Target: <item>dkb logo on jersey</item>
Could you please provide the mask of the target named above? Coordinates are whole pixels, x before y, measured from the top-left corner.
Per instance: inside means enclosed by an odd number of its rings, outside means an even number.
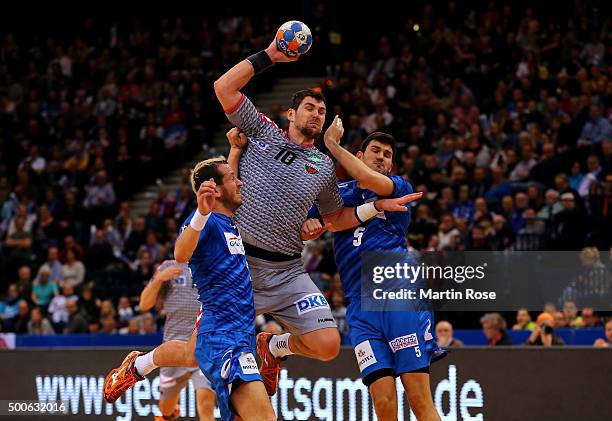
[[[329,308],[329,304],[323,295],[318,293],[307,295],[295,302],[296,307],[299,315],[322,308]]]
[[[240,254],[244,255],[245,253],[241,237],[233,233],[225,232],[224,233],[227,243],[228,248],[231,254]]]
[[[389,342],[389,344],[394,353],[402,349],[412,347],[418,346],[418,339],[416,333],[406,335],[396,338]]]

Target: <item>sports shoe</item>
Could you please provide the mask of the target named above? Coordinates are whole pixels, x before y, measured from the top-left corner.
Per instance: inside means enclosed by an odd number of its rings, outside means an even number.
[[[154,421],[171,421],[178,420],[178,419],[180,415],[180,406],[177,404],[174,411],[170,417],[169,418],[162,416],[156,416],[154,417]]]
[[[257,335],[257,353],[261,361],[260,373],[262,377],[264,385],[269,396],[276,394],[279,375],[282,363],[282,360],[273,356],[269,349],[269,342],[273,335],[270,333],[262,332]]]
[[[109,372],[105,378],[103,392],[104,399],[109,403],[113,403],[114,402],[125,393],[125,391],[139,381],[144,380],[144,377],[138,374],[134,366],[135,359],[139,356],[146,354],[143,352],[133,351],[128,354],[119,367],[115,368]]]

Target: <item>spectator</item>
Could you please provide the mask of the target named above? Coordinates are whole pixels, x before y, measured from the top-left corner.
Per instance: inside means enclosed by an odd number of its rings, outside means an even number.
[[[441,321],[436,324],[435,330],[437,339],[437,345],[443,348],[450,347],[463,347],[464,343],[458,339],[453,337],[453,328],[450,322],[446,321]]]
[[[588,329],[595,328],[601,326],[599,318],[595,313],[592,308],[585,307],[581,312],[581,325],[578,327]]]
[[[506,322],[499,313],[488,313],[481,317],[480,321],[482,326],[483,332],[488,341],[488,346],[491,347],[505,345],[513,345],[512,339],[511,339],[506,330]]]
[[[18,293],[17,286],[15,283],[9,285],[6,298],[2,301],[0,301],[0,321],[2,321],[6,329],[10,331],[12,320],[18,313],[19,302],[21,299]]]
[[[118,309],[117,313],[118,313],[120,323],[121,322],[129,322],[133,318],[134,314],[133,310],[130,304],[128,297],[122,296],[119,300]]]
[[[533,331],[536,326],[536,323],[532,321],[531,316],[529,312],[526,308],[522,308],[517,311],[516,319],[516,323],[512,329],[515,330],[529,330]]]
[[[584,242],[585,232],[585,225],[584,216],[580,210],[576,207],[576,201],[575,197],[572,193],[568,192],[561,195],[561,201],[564,209],[557,214],[554,219],[554,225],[553,240],[557,250],[570,250],[578,248],[582,248]]]
[[[563,304],[563,314],[566,321],[569,327],[575,328],[581,325],[581,321],[578,316],[578,312],[577,307],[575,302],[571,300],[566,300]]]
[[[148,335],[157,333],[157,327],[155,323],[155,319],[153,317],[150,313],[148,313],[142,316],[142,333]]]
[[[22,300],[18,302],[18,307],[17,314],[12,320],[10,324],[12,327],[12,331],[19,334],[28,333],[28,323],[30,319],[30,308],[27,302]]]
[[[555,328],[565,328],[569,326],[566,318],[563,312],[559,311],[555,311],[553,314],[554,321],[553,326]]]
[[[42,312],[39,307],[34,307],[31,311],[30,316],[30,320],[28,323],[28,334],[33,335],[54,335],[55,333],[51,324],[48,319],[44,317]]]
[[[137,335],[141,334],[141,323],[140,318],[136,317],[130,319],[126,327],[124,327],[119,330],[119,334],[128,335]]]
[[[50,281],[59,284],[62,279],[62,272],[63,266],[59,259],[59,251],[57,247],[53,246],[48,248],[47,255],[47,259],[40,267],[36,278],[39,278],[41,271],[46,270],[50,273]]]
[[[31,278],[31,271],[30,267],[26,266],[21,266],[18,271],[18,279],[16,283],[16,287],[20,298],[27,301],[31,300],[32,283]]]
[[[33,283],[31,301],[45,314],[50,303],[53,298],[58,295],[59,291],[56,283],[50,280],[51,272],[46,268],[43,269],[38,280]]]
[[[101,333],[107,334],[108,335],[117,334],[116,323],[115,319],[111,317],[103,317],[100,323],[102,328],[101,329]]]
[[[61,280],[60,285],[67,283],[71,285],[75,288],[81,285],[85,277],[85,267],[83,263],[76,258],[75,252],[71,249],[67,250],[65,255],[66,259],[61,272]]]
[[[77,301],[78,297],[74,293],[73,287],[69,284],[64,284],[62,288],[62,294],[56,296],[52,299],[48,310],[51,317],[51,321],[56,331],[61,332],[69,320],[68,301],[73,300]]]
[[[547,347],[554,346],[561,346],[565,344],[561,338],[555,334],[553,329],[554,321],[553,317],[547,313],[541,313],[536,320],[536,325],[530,336],[525,343],[525,345],[532,346],[543,346]]]
[[[595,103],[590,106],[589,113],[590,120],[585,123],[582,129],[580,136],[579,144],[596,144],[608,139],[612,139],[612,126],[608,120],[602,116],[601,106]]]
[[[603,338],[599,338],[594,342],[593,346],[598,347],[606,347],[608,348],[612,347],[612,320],[608,320],[605,324],[604,327],[605,339]]]
[[[81,294],[81,298],[79,300],[80,306],[88,320],[99,320],[100,316],[100,308],[102,304],[101,300],[93,297],[93,291],[91,285],[86,285],[82,290]]]
[[[70,334],[87,333],[89,330],[88,323],[82,311],[79,307],[77,299],[71,298],[66,301],[66,308],[68,312],[69,316],[68,322],[62,332],[66,334]]]

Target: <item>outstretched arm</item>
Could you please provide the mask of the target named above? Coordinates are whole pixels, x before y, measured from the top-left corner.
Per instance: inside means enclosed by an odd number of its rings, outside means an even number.
[[[360,187],[374,191],[377,195],[384,196],[388,196],[392,194],[394,190],[394,186],[393,182],[390,178],[371,169],[363,162],[340,145],[340,140],[344,131],[341,120],[337,115],[324,134],[324,141],[327,148],[343,168],[344,167],[351,177],[359,183]]]
[[[208,181],[204,181],[199,188],[196,194],[198,208],[195,212],[189,224],[181,233],[176,242],[174,252],[175,260],[180,263],[187,263],[191,257],[194,251],[197,246],[201,231],[209,217],[215,202],[215,191],[216,183],[211,179]]]
[[[366,203],[354,208],[343,207],[337,212],[327,215],[322,215],[322,219],[331,232],[341,231],[355,227],[372,218],[382,211],[405,212],[409,209],[405,205],[411,202],[421,199],[423,193],[419,192],[406,195],[398,198],[384,199]]]

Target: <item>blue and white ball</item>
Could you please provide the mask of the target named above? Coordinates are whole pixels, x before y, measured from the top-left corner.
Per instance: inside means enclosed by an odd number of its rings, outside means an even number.
[[[287,21],[277,30],[276,41],[277,48],[289,57],[296,57],[305,53],[309,50],[312,44],[312,35],[310,30],[307,25],[299,21]]]

